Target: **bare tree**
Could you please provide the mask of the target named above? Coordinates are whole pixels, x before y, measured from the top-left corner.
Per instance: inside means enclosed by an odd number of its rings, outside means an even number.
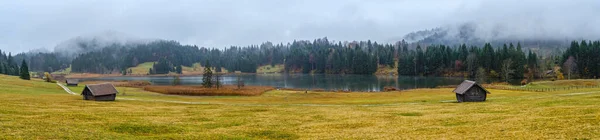
[[[515,70],[513,69],[511,69],[513,62],[511,59],[508,59],[504,60],[501,66],[502,77],[507,83],[508,81],[509,80],[511,75],[513,74]]]
[[[237,90],[238,89],[242,89],[240,88],[244,87],[244,83],[241,78],[241,72],[239,71],[235,71],[236,75]]]
[[[175,86],[182,84],[181,83],[180,77],[181,76],[177,75],[173,77],[173,80],[172,85]]]
[[[222,87],[221,74],[217,73],[218,74],[215,74],[213,78],[214,78],[213,82],[217,89],[220,89]]]
[[[575,58],[573,56],[569,56],[569,57],[565,62],[563,65],[563,67],[565,71],[568,75],[568,79],[571,79],[572,72],[573,74],[576,70],[577,65],[576,62]]]
[[[541,79],[545,79],[545,74],[546,76],[547,70],[548,70],[552,67],[551,66],[552,63],[548,61],[548,58],[544,59],[540,59],[538,60],[540,65],[539,66],[539,70],[537,71],[536,76]]]
[[[475,53],[472,53],[467,56],[467,70],[470,77],[473,77],[471,76],[475,75],[476,68],[475,66],[477,62],[476,61],[477,57]]]
[[[485,83],[487,81],[487,77],[488,77],[485,69],[481,67],[479,67],[476,73],[476,81],[479,83]]]

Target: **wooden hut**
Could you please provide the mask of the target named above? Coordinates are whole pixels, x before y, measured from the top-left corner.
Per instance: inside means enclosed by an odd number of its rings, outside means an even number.
[[[84,89],[81,94],[82,95],[84,100],[106,101],[114,101],[118,92],[114,86],[112,84],[108,83],[104,83],[102,84],[92,84],[86,85]]]
[[[66,81],[65,81],[68,87],[69,86],[78,86],[79,80],[75,79],[66,79]]]
[[[52,78],[50,79],[58,81],[62,81],[66,80],[65,74],[51,74],[51,76]]]
[[[465,80],[452,92],[456,93],[456,97],[458,102],[481,102],[486,100],[486,95],[491,93],[475,82],[473,81]]]

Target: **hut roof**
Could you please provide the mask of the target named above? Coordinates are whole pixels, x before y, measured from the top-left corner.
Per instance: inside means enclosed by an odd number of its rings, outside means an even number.
[[[466,80],[464,81],[458,86],[457,87],[453,92],[459,94],[463,94],[474,86],[477,86],[484,90],[487,94],[491,93],[484,88],[475,82],[474,81]]]
[[[66,83],[69,84],[78,84],[79,82],[79,80],[75,79],[66,79]]]
[[[547,75],[550,74],[554,73],[554,70],[547,70],[546,73]]]
[[[93,96],[100,96],[113,94],[117,94],[118,92],[114,86],[112,84],[108,83],[104,83],[102,84],[92,84],[86,85],[86,88],[91,92]]]

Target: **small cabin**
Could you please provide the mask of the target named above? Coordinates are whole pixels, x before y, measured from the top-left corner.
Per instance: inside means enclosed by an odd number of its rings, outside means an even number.
[[[102,84],[92,84],[86,85],[84,89],[81,94],[82,95],[84,100],[104,101],[114,101],[118,92],[114,86],[112,84],[108,83],[104,83]]]
[[[491,93],[475,82],[473,81],[465,80],[452,92],[456,93],[456,97],[458,102],[482,102],[486,100],[486,95]]]
[[[69,86],[78,86],[79,80],[75,79],[66,79],[66,81],[65,81],[68,87]]]

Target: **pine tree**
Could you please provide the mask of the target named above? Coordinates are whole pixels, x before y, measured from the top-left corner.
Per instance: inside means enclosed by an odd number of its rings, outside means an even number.
[[[213,81],[212,77],[213,73],[212,74],[211,66],[208,60],[207,60],[205,64],[205,66],[202,81],[203,79],[202,86],[206,88],[211,88],[213,86],[212,79]]]
[[[182,74],[182,67],[183,66],[179,65],[175,68],[177,73],[178,74]]]
[[[522,50],[521,44],[519,43],[518,42],[517,47],[512,57],[514,57],[517,59],[514,61],[515,65],[513,65],[515,72],[513,76],[514,79],[519,79],[523,78],[524,74],[525,74],[525,70],[524,66],[525,66],[527,62],[525,54]]]
[[[221,75],[220,74],[216,74],[215,76],[214,74],[214,78],[213,83],[218,90],[222,85],[221,79]]]
[[[0,74],[7,74],[5,72],[5,68],[3,63],[0,63]]]
[[[30,75],[28,67],[26,62],[24,61],[26,60],[23,60],[21,65],[20,72],[20,78],[26,80],[30,80]]]

